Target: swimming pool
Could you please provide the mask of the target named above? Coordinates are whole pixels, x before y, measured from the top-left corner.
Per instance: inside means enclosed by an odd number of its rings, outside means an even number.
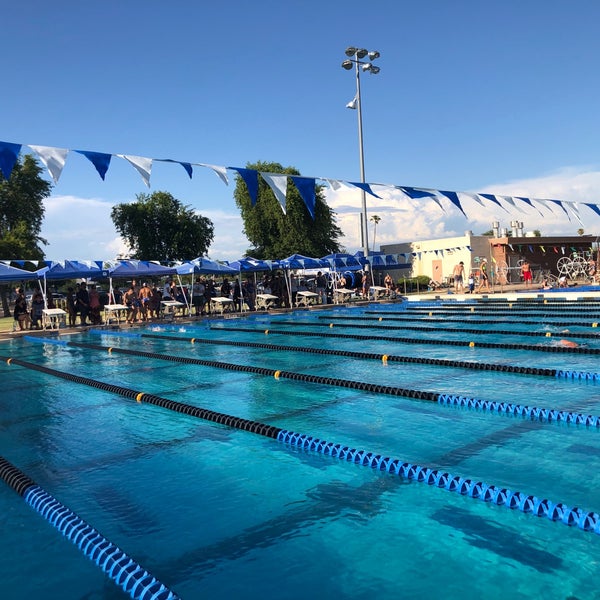
[[[262,598],[266,597],[419,598],[595,598],[599,534],[398,476],[320,452],[300,448],[255,433],[206,421],[130,398],[13,363],[22,361],[249,420],[502,488],[592,511],[600,511],[600,428],[561,421],[544,422],[493,410],[443,405],[429,400],[434,394],[558,410],[568,414],[600,415],[600,381],[578,375],[597,372],[596,307],[591,304],[557,306],[552,314],[529,316],[552,308],[541,303],[511,307],[512,314],[500,315],[494,304],[440,303],[388,305],[230,319],[201,323],[60,336],[65,346],[18,339],[0,345],[0,354],[15,360],[0,366],[3,381],[1,454],[181,597]],[[5,560],[0,565],[0,592],[6,598],[117,598],[127,596],[90,561],[6,486],[0,492]],[[515,372],[472,368],[469,363],[522,368]],[[385,386],[416,392],[410,397],[385,392]],[[562,375],[535,374],[534,369],[560,371]],[[575,349],[561,345],[562,338],[578,343]],[[201,364],[173,362],[178,358],[192,358]],[[138,356],[121,353],[130,350],[154,355]]]

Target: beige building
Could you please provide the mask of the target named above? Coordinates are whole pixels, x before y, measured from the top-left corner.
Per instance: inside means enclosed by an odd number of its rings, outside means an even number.
[[[424,275],[439,283],[451,283],[454,268],[459,262],[463,261],[466,277],[471,270],[477,270],[482,258],[486,258],[491,262],[492,256],[491,252],[490,237],[473,235],[472,231],[467,231],[461,236],[386,245],[381,246],[381,251],[386,254],[397,254],[404,256],[405,262],[412,262],[412,267],[409,273],[404,269],[396,273],[390,269],[392,276],[396,278],[407,275],[413,277]]]

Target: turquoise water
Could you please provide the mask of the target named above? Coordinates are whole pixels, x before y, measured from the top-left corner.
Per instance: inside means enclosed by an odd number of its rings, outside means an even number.
[[[182,598],[295,598],[332,596],[342,598],[596,598],[600,535],[361,467],[319,454],[298,450],[261,436],[210,423],[2,362],[0,368],[2,381],[0,454],[109,538]],[[85,349],[15,340],[0,345],[0,354],[325,439],[590,510],[600,511],[600,431],[579,426],[543,423],[352,389]],[[436,321],[416,315],[409,325],[438,325],[438,332],[380,330],[388,321],[359,321],[366,313],[358,308],[330,312],[363,328],[344,327],[344,319],[323,322],[318,313],[228,319],[206,326],[155,327],[131,331],[182,337],[182,341],[86,334],[63,337],[67,340],[345,379],[600,415],[600,383],[315,354],[287,350],[190,343],[189,338],[300,346],[598,372],[597,356],[478,347],[476,342],[552,345],[558,339],[497,335],[498,319],[479,325],[474,348],[376,340],[376,336],[446,340],[472,339],[446,330],[475,325]],[[4,560],[0,564],[0,594],[6,598],[120,598],[126,595],[8,487],[1,485],[0,502]],[[522,316],[501,323],[503,329],[557,332],[563,330]],[[401,308],[377,308],[383,317]],[[589,348],[600,347],[596,340],[583,339]],[[347,338],[345,334],[371,336],[362,340]]]

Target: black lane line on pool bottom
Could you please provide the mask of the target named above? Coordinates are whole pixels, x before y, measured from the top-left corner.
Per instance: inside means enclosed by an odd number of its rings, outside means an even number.
[[[143,600],[178,600],[176,595],[139,565],[118,547],[109,541],[80,517],[62,504],[38,485],[28,476],[3,457],[0,457],[0,478],[51,524],[82,551],[85,556],[97,564],[106,575],[133,598]]]
[[[600,416],[509,403],[484,400],[458,395],[409,389],[328,377],[249,366],[194,358],[147,352],[123,348],[108,347],[80,342],[65,342],[61,345],[70,345],[88,349],[118,353],[146,358],[162,360],[185,364],[192,364],[235,371],[247,372],[299,381],[340,387],[434,402],[443,405],[455,406],[497,414],[522,417],[528,420],[548,423],[557,422],[600,428]],[[45,338],[35,338],[36,342],[43,343]],[[51,344],[56,340],[49,340]]]
[[[470,318],[469,315],[464,315],[460,318],[444,317],[438,317],[435,315],[413,315],[399,316],[399,313],[392,313],[396,316],[388,316],[387,313],[372,311],[365,311],[365,314],[380,315],[377,317],[347,317],[356,320],[360,320],[364,319],[388,322],[402,322],[419,323],[428,322],[441,324],[450,322],[455,323],[481,324],[488,325],[509,324],[508,322],[498,321],[496,315],[483,319]],[[594,327],[594,322],[588,321],[564,321],[536,320],[534,324],[541,325],[552,325],[558,327],[578,326],[583,327]],[[331,318],[344,318],[335,316]],[[328,318],[320,316],[319,318]]]
[[[387,341],[398,343],[433,345],[447,345],[451,346],[527,350],[554,353],[570,353],[595,355],[600,354],[600,348],[575,347],[563,346],[546,346],[530,344],[506,344],[487,342],[479,342],[455,340],[395,337],[378,335],[366,336],[357,334],[341,333],[334,334],[330,333],[294,330],[290,331],[282,329],[268,329],[264,330],[236,327],[235,331],[249,333],[261,333],[283,335],[320,337],[361,340],[365,341]],[[214,328],[215,331],[227,330],[227,328]],[[334,329],[334,324],[330,323],[329,328]]]
[[[455,329],[444,327],[443,333],[455,333],[479,335],[508,335],[528,337],[573,337],[600,340],[600,334],[583,332],[579,333],[573,332],[552,334],[552,332],[532,331],[516,331],[495,329],[492,331],[487,331],[480,329]],[[330,316],[332,317],[319,316],[318,319],[333,321],[344,321],[341,326],[349,328],[374,329],[377,330],[404,330],[422,332],[439,332],[442,330],[438,327],[399,325],[359,324],[354,321],[365,320],[372,321],[372,318]],[[319,322],[315,324],[306,322],[289,322],[295,326],[329,326],[329,323],[325,323]],[[348,319],[354,323],[347,323]],[[383,318],[378,320],[383,321]]]
[[[585,511],[578,507],[571,508],[562,502],[555,503],[547,499],[540,499],[535,496],[459,476],[372,453],[261,423],[223,414],[138,391],[59,371],[24,361],[0,356],[0,361],[4,361],[9,365],[17,365],[61,378],[135,399],[139,403],[145,402],[180,413],[200,418],[274,439],[284,444],[334,457],[413,481],[422,482],[483,501],[528,513],[554,521],[559,521],[568,526],[576,526],[581,530],[600,534],[600,514],[594,511]]]

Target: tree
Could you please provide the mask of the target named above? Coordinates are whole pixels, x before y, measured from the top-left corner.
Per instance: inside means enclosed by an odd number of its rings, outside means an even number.
[[[44,251],[40,246],[48,243],[40,235],[45,210],[43,202],[50,194],[52,189],[52,184],[41,177],[42,169],[33,156],[25,155],[23,159],[19,158],[16,163],[8,180],[0,173],[0,258],[8,259],[13,258],[27,260],[40,260],[44,258]]]
[[[583,228],[579,228],[577,231],[577,234],[581,236],[583,236],[585,232]]]
[[[374,226],[373,243],[372,250],[375,251],[376,242],[375,244],[377,226],[381,220],[381,219],[382,218],[377,215],[373,215],[370,217],[370,221],[374,222]]]
[[[209,219],[198,214],[175,198],[168,192],[158,191],[150,195],[141,193],[136,196],[137,202],[120,204],[114,206],[111,212],[111,218],[118,232],[131,248],[131,258],[143,260],[175,261],[195,258],[206,253],[214,238],[214,225]]]
[[[244,226],[244,232],[253,247],[247,249],[248,254],[260,259],[272,259],[283,258],[295,253],[316,257],[341,251],[338,240],[343,234],[335,221],[335,214],[324,201],[323,186],[316,186],[315,219],[311,217],[300,194],[292,182],[288,179],[285,214],[268,184],[260,177],[256,204],[253,207],[245,182],[238,176],[234,193],[235,204],[240,208]],[[283,167],[278,163],[259,162],[254,164],[248,164],[247,168],[262,172],[289,175],[301,175],[294,167]]]

